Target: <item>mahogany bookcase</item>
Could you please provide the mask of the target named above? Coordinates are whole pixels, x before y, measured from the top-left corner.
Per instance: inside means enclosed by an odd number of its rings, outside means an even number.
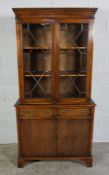
[[[19,99],[15,105],[17,118],[18,140],[19,151],[18,158],[18,167],[22,167],[26,161],[35,160],[74,160],[76,159],[84,161],[87,166],[92,166],[93,159],[92,158],[92,140],[93,132],[94,114],[95,104],[91,98],[92,63],[93,59],[93,28],[95,13],[98,8],[13,8],[16,18],[17,53],[18,63],[19,91]]]

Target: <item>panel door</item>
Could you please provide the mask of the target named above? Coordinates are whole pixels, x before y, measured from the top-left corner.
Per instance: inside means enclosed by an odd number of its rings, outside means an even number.
[[[76,119],[77,118],[75,115],[75,119],[66,119],[69,117],[67,115],[64,119],[64,116],[63,119],[58,119],[57,122],[57,156],[68,157],[66,156],[70,157],[75,156],[73,157],[82,156],[88,156],[89,152],[89,142],[90,124],[90,120],[86,119],[87,120],[81,119]]]
[[[53,47],[54,49],[53,42],[53,37],[54,39],[53,31],[54,25],[52,22],[46,21],[46,22],[42,20],[42,21],[34,23],[29,23],[17,24],[18,47],[18,55],[19,68],[20,92],[21,100],[24,102],[38,102],[45,103],[50,102],[53,95],[53,91],[52,88],[54,87],[53,82],[54,82],[53,77],[52,67],[53,61]]]
[[[25,157],[42,157],[40,156],[47,157],[55,157],[56,153],[56,124],[55,120],[46,119],[38,120],[40,119],[34,120],[31,119],[27,120],[21,120],[20,123],[20,129],[21,147],[22,155]]]
[[[58,55],[59,69],[59,95],[61,100],[59,101],[64,102],[70,102],[70,103],[75,100],[76,101],[85,101],[86,99],[89,95],[89,91],[90,87],[88,82],[90,78],[88,76],[90,71],[91,65],[91,61],[92,57],[89,61],[90,56],[89,53],[89,24],[87,23],[77,23],[69,22],[71,23],[65,22],[61,22],[59,26],[59,51]],[[88,67],[88,60],[90,63],[90,67]],[[92,51],[90,46],[90,52]]]

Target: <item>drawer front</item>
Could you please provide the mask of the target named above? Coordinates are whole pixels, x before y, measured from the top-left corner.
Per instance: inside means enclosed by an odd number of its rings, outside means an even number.
[[[23,119],[38,119],[43,118],[41,119],[46,118],[53,118],[54,116],[55,110],[53,109],[49,109],[39,108],[41,109],[33,108],[28,109],[26,108],[21,108],[23,109],[19,109],[19,115],[18,116]]]
[[[45,118],[46,119],[50,118],[53,119],[60,118],[77,119],[83,119],[87,118],[86,119],[91,117],[91,108],[78,108],[80,107],[76,108],[42,108],[27,106],[29,107],[20,107],[18,111],[18,117],[21,119],[41,119]]]
[[[83,109],[85,108],[81,109],[77,108],[65,108],[63,109],[59,109],[59,114],[60,116],[67,115],[76,116],[80,115],[81,116],[86,115],[90,115],[90,109],[85,109],[87,108]]]

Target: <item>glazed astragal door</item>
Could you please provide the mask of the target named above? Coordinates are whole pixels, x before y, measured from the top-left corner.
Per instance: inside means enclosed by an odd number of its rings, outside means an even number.
[[[23,55],[22,53],[23,61],[23,81],[24,85],[23,94],[24,101],[31,102],[47,102],[51,100],[52,96],[52,81],[53,83],[52,76],[52,44],[53,46],[52,39],[53,34],[52,32],[53,24],[46,22],[42,22],[40,23],[29,23],[31,24],[27,23],[22,24],[22,49]]]
[[[86,23],[60,23],[59,31],[60,35],[59,40],[59,80],[59,92],[61,101],[68,100],[66,101],[71,100],[69,101],[75,100],[80,101],[85,99],[87,95],[87,65],[88,41],[88,24]]]
[[[67,103],[65,102],[71,103],[75,101],[80,102],[86,101],[87,97],[90,97],[91,73],[91,66],[89,68],[88,65],[91,65],[90,53],[93,49],[90,47],[91,43],[89,41],[89,35],[92,31],[91,26],[89,22],[70,22],[64,21],[66,22],[60,22],[56,20],[49,20],[45,22],[43,20],[37,23],[25,23],[21,24],[19,31],[23,31],[21,33],[20,53],[23,53],[19,56],[21,57],[20,62],[20,75],[19,73],[20,81],[20,94],[22,102],[32,102],[44,104],[49,103]]]

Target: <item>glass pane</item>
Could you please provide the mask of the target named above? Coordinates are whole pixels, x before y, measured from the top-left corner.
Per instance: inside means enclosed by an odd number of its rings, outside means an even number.
[[[23,24],[22,29],[23,27],[23,49],[24,69],[24,87],[25,97],[28,98],[49,98],[51,95],[51,75],[52,77],[51,68],[51,59],[52,39],[52,34],[51,25],[46,23],[47,24],[42,24],[44,23],[40,24]]]
[[[60,25],[60,34],[59,53],[59,59],[60,79],[60,93],[63,98],[84,98],[86,95],[86,84],[87,64],[87,49],[88,29],[88,24],[84,24],[72,23],[74,24],[69,23],[65,23]]]

